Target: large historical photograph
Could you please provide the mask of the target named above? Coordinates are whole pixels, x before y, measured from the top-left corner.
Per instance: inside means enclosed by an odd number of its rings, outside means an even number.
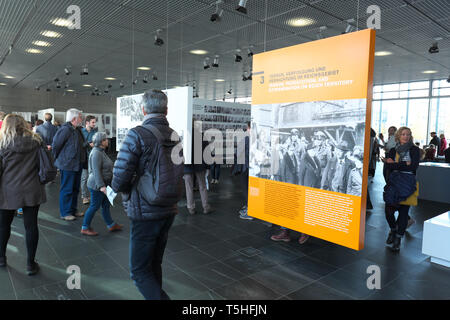
[[[253,121],[251,135],[250,162],[250,172],[251,176],[354,195],[361,196],[363,169],[366,99],[359,100],[329,101],[253,106]]]

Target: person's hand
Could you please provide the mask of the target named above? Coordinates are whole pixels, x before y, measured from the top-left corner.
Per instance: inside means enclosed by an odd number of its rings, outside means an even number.
[[[51,145],[47,145],[47,148],[50,152],[51,148],[52,150]]]
[[[408,161],[405,163],[409,166],[411,163],[412,162]]]
[[[106,187],[102,187],[101,186],[100,191],[106,194]]]

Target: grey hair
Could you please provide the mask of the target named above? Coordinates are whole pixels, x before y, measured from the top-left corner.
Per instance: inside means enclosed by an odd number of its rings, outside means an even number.
[[[164,114],[167,112],[167,107],[168,99],[165,93],[159,90],[153,90],[146,91],[143,97],[143,103],[144,109],[147,114],[155,113]]]
[[[74,108],[70,109],[69,109],[66,114],[66,122],[70,122],[75,118],[77,118],[81,113],[82,115],[82,111]]]
[[[99,147],[101,144],[103,140],[107,139],[107,136],[105,132],[98,132],[93,136],[92,141],[95,147]]]

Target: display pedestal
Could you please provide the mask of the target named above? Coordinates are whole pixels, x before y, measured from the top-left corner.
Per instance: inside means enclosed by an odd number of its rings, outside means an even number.
[[[450,239],[450,211],[449,211],[424,222],[423,239],[422,253],[431,256],[431,262],[445,266],[450,268],[450,245],[449,247]]]
[[[450,203],[450,198],[448,195],[448,182],[450,178],[450,164],[445,163],[429,162],[420,163],[417,173],[416,177],[419,184],[419,199],[445,203]]]

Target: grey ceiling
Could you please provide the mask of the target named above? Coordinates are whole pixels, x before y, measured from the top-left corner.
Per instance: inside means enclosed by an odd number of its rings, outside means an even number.
[[[345,30],[347,19],[355,18],[361,30],[365,28],[367,17],[366,10],[369,5],[376,4],[382,9],[381,30],[377,31],[376,51],[387,50],[394,53],[389,56],[375,58],[375,83],[448,78],[450,71],[450,0],[247,0],[248,15],[234,11],[239,0],[225,0],[220,6],[224,11],[222,21],[213,23],[208,20],[215,11],[215,0],[0,0],[0,62],[5,58],[0,68],[0,82],[6,82],[10,87],[29,88],[48,85],[55,91],[54,78],[58,76],[79,93],[90,93],[91,89],[82,88],[82,84],[97,85],[102,91],[108,83],[104,78],[110,76],[123,80],[126,86],[123,90],[119,88],[119,80],[110,83],[114,85],[110,93],[115,96],[140,92],[148,88],[170,88],[176,85],[184,85],[195,80],[201,98],[222,98],[227,90],[232,87],[234,97],[251,96],[251,81],[242,82],[242,73],[251,67],[251,59],[246,56],[246,49],[252,45],[253,53],[257,53],[315,40],[320,27],[327,26],[324,37],[339,35]],[[69,5],[78,5],[81,9],[81,30],[71,30],[49,24],[52,18],[68,18],[66,10]],[[142,83],[143,71],[139,72],[140,79],[138,85],[132,87],[131,82],[136,76],[137,66],[151,66],[150,76],[155,70],[159,79],[146,84]],[[193,49],[206,49],[211,62],[216,54],[220,56],[220,67],[203,70],[204,57],[188,53]],[[316,21],[313,25],[302,27],[288,26],[287,20],[300,17],[309,17]],[[26,48],[39,48],[31,44],[35,40],[49,41],[53,46],[41,48],[44,54],[32,54],[25,52]],[[156,29],[163,29],[162,36],[166,44],[160,48],[153,44]],[[436,36],[444,38],[439,42],[440,54],[429,54],[428,50]],[[52,30],[62,33],[63,37],[56,39],[45,38],[39,34],[44,30]],[[234,63],[233,54],[237,48],[242,49],[243,63]],[[80,77],[80,69],[83,64],[89,64],[89,76]],[[72,66],[73,74],[67,77],[63,71],[66,65]],[[426,75],[421,72],[428,69],[439,70],[438,74]],[[15,76],[15,79],[4,79],[5,75]],[[214,82],[219,77],[227,82]],[[8,55],[9,47],[14,44],[12,52]]]

